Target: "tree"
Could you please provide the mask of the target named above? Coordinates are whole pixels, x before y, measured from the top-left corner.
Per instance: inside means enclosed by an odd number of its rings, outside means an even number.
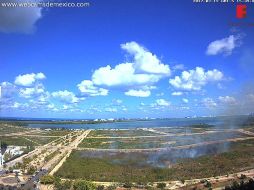
[[[11,159],[12,155],[10,153],[6,152],[4,155],[4,161],[9,161],[7,160]]]
[[[1,150],[6,150],[8,145],[7,144],[6,142],[0,142]],[[2,151],[2,153],[3,153],[3,152]]]
[[[123,186],[125,188],[130,188],[134,185],[133,184],[129,182],[125,182]]]
[[[98,185],[97,188],[97,190],[104,190],[104,185]]]
[[[213,185],[208,181],[206,181],[206,184],[205,182],[204,187],[209,188]]]
[[[40,178],[40,182],[43,184],[52,184],[56,181],[55,180],[54,176],[48,175],[44,175],[46,176],[43,176]]]
[[[231,186],[227,186],[226,185],[225,190],[237,190],[241,189],[248,190],[253,190],[254,188],[254,180],[252,179],[251,178],[248,182],[244,183],[244,181],[242,181],[239,183],[235,181],[233,183]]]
[[[74,190],[96,190],[96,186],[92,183],[88,181],[82,180],[76,180],[73,185]]]
[[[158,183],[157,186],[157,188],[164,189],[166,187],[166,183]]]
[[[36,171],[38,169],[34,166],[30,166],[27,170],[27,174],[29,175],[33,175]]]
[[[59,180],[55,180],[54,186],[55,190],[67,190],[71,189],[72,186],[72,182],[69,180],[63,181]]]

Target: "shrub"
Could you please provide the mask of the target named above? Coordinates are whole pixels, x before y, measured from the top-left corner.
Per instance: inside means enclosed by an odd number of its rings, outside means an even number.
[[[59,180],[55,180],[54,186],[55,190],[67,190],[71,189],[72,186],[72,182],[69,180],[63,181]]]
[[[107,190],[115,190],[116,188],[116,186],[112,185],[110,186],[109,187],[108,185]]]
[[[42,176],[40,179],[41,183],[44,184],[53,184],[55,181],[55,177],[50,175],[44,175],[46,176]]]
[[[36,171],[38,169],[34,166],[30,166],[27,170],[27,174],[29,175],[33,175]]]
[[[164,189],[166,187],[166,183],[158,183],[157,186],[157,188]]]
[[[97,190],[104,190],[104,186],[102,185],[98,185],[97,188]]]
[[[180,180],[183,185],[185,182],[185,181],[186,180],[182,179]]]
[[[242,175],[238,178],[243,180],[244,179],[246,179],[246,175],[242,174],[240,174]]]
[[[208,181],[206,181],[206,184],[205,182],[204,187],[209,188],[211,188],[212,184]]]
[[[254,180],[252,179],[249,180],[249,181],[245,183],[242,181],[239,183],[238,184],[235,180],[231,186],[227,186],[226,185],[225,190],[236,190],[240,189],[249,190],[253,190],[254,188]]]
[[[130,188],[134,185],[133,184],[129,182],[125,182],[127,183],[124,183],[123,187],[126,188]]]
[[[73,185],[74,190],[96,190],[96,186],[92,183],[88,181],[82,180],[76,180]]]

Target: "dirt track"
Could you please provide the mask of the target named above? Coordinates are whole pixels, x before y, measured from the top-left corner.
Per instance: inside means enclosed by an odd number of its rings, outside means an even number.
[[[49,174],[52,175],[62,166],[65,161],[70,155],[73,149],[76,149],[78,146],[83,140],[90,132],[92,130],[86,130],[86,131],[81,134],[83,135],[78,136],[69,146],[62,150],[63,153],[64,151],[65,156],[61,159],[60,155],[58,157],[56,156],[52,162],[53,163],[48,163],[48,168],[45,169],[49,169],[57,160],[62,159],[60,161],[50,172]]]
[[[214,141],[210,141],[199,143],[187,145],[171,147],[159,148],[140,149],[109,149],[91,148],[76,148],[76,150],[83,150],[98,151],[102,151],[119,152],[144,152],[161,151],[173,150],[180,149],[185,149],[197,147],[206,145],[217,144],[227,142],[234,142],[241,141],[245,140],[254,139],[254,137],[247,137],[243,138],[237,138],[229,139]]]
[[[85,138],[100,139],[109,139],[107,138],[114,139],[129,139],[144,138],[148,138],[165,137],[183,136],[201,135],[211,134],[214,133],[237,132],[250,136],[254,136],[254,133],[241,129],[222,129],[218,130],[213,130],[196,133],[176,133],[172,134],[166,133],[160,133],[157,135],[153,135],[135,136],[89,136]],[[154,131],[149,130],[149,131],[154,132]]]

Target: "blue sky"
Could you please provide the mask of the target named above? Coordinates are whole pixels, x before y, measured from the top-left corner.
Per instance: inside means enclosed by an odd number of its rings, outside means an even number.
[[[235,114],[245,114],[253,112],[254,96],[253,86],[254,52],[254,8],[247,4],[247,18],[241,19],[236,18],[236,3],[194,3],[190,0],[183,1],[173,0],[126,0],[120,1],[116,0],[98,1],[89,1],[89,6],[81,8],[0,8],[0,54],[1,116],[36,117],[100,118],[141,117],[176,117]],[[246,24],[253,22],[252,27]],[[17,0],[8,0],[9,3]],[[0,3],[7,1],[1,0]]]

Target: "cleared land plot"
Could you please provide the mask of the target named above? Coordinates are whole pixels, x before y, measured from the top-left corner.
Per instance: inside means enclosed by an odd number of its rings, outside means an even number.
[[[223,175],[249,169],[254,167],[254,140],[247,140],[245,141],[204,146],[203,147],[181,150],[167,151],[163,151],[151,153],[124,153],[104,152],[82,151],[74,151],[59,170],[56,174],[56,176],[73,179],[80,178],[84,178],[88,180],[103,181],[111,181],[124,182],[128,181],[135,182],[147,182],[188,179],[193,178],[199,178]]]
[[[64,136],[70,134],[70,131],[66,130],[58,130],[46,131],[38,129],[30,129],[29,131],[25,131],[21,133],[16,134],[18,135],[31,136],[48,136],[56,137],[60,136],[58,137]]]
[[[63,136],[67,135],[71,133],[71,131],[65,130],[56,130],[46,131],[42,130],[39,134],[41,135],[48,136],[60,136],[58,137]]]
[[[88,137],[124,137],[141,136],[152,136],[157,134],[149,131],[145,131],[141,129],[137,129],[139,130],[94,130],[89,133]]]
[[[247,128],[246,130],[254,133],[254,127],[252,128]]]
[[[16,137],[12,137],[0,136],[0,140],[3,144],[3,142],[7,144],[8,145],[24,146],[36,146],[37,144],[26,139],[26,138],[18,136]]]
[[[45,137],[39,136],[41,137],[37,137],[27,136],[29,137],[24,137],[32,141],[37,143],[38,144],[42,145],[47,144],[59,138],[57,137]]]
[[[43,145],[48,143],[58,138],[52,137],[37,137],[15,136],[8,137],[4,136],[0,136],[0,141],[6,143],[8,145],[25,146],[29,145],[30,146],[34,146]]]
[[[187,145],[205,142],[210,141],[216,141],[229,139],[238,138],[248,137],[250,136],[237,132],[217,132],[213,133],[208,133],[196,135],[195,134],[191,135],[175,136],[165,136],[138,138],[98,138],[100,139],[94,138],[86,138],[80,143],[79,147],[84,148],[88,148],[111,149],[139,149],[160,148],[173,147],[178,146]]]
[[[154,128],[154,130],[161,132],[172,134],[177,133],[200,133],[205,132],[209,130],[212,130],[212,127],[211,129],[207,128],[196,128],[192,127],[194,128],[190,127],[178,127],[174,128],[172,127],[170,128]]]
[[[8,134],[12,133],[25,132],[29,132],[29,130],[25,128],[17,126],[15,126],[7,124],[0,123],[0,135]]]

